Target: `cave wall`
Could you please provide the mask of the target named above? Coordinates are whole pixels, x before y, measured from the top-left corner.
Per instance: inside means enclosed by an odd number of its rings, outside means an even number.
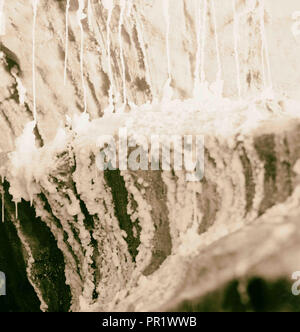
[[[297,20],[291,17],[299,10],[296,0],[288,0],[283,7],[271,0],[260,1],[235,1],[235,17],[231,0],[219,1],[185,1],[179,0],[163,4],[160,0],[146,1],[113,1],[113,10],[104,2],[94,0],[84,1],[83,11],[86,16],[82,21],[82,35],[77,16],[79,2],[75,0],[70,1],[66,31],[66,1],[38,1],[35,20],[32,2],[19,0],[14,2],[3,1],[3,17],[5,17],[5,29],[1,35],[1,101],[2,117],[1,126],[2,138],[0,142],[2,151],[13,151],[15,137],[20,135],[26,122],[32,119],[36,107],[38,118],[37,133],[41,143],[54,137],[58,126],[65,122],[65,115],[71,116],[84,111],[86,102],[88,112],[93,119],[101,116],[109,105],[118,109],[129,103],[141,104],[163,96],[168,78],[173,89],[174,97],[185,99],[200,93],[199,84],[219,82],[214,89],[220,90],[220,80],[224,81],[223,95],[236,98],[240,93],[243,97],[256,96],[271,85],[276,94],[285,94],[297,100],[299,95],[299,72],[298,67],[299,37],[291,32],[296,29]],[[65,60],[66,64],[66,81],[64,86]]]
[[[236,16],[231,1],[168,1],[169,6],[159,1],[115,1],[112,12],[108,2],[84,1],[86,18],[82,20],[82,35],[77,16],[80,2],[71,0],[68,15],[68,29],[66,35],[66,15],[67,1],[38,1],[35,8],[26,0],[4,2],[5,29],[1,34],[0,132],[1,166],[7,165],[6,180],[3,184],[5,224],[0,226],[1,237],[0,270],[8,271],[8,291],[13,295],[0,307],[13,311],[33,310],[64,311],[150,310],[183,308],[165,305],[183,288],[183,295],[179,300],[183,302],[200,278],[195,267],[195,280],[190,278],[192,266],[206,254],[198,257],[199,251],[213,244],[220,248],[219,240],[225,237],[230,244],[233,234],[249,224],[260,220],[268,210],[292,198],[299,180],[294,168],[300,155],[298,121],[287,122],[281,131],[266,124],[246,137],[233,136],[228,142],[212,135],[207,136],[205,157],[206,169],[203,182],[194,184],[184,182],[184,174],[173,172],[98,172],[95,162],[96,147],[88,144],[89,131],[78,138],[72,129],[66,127],[66,117],[81,114],[86,109],[91,119],[101,118],[104,113],[129,111],[134,104],[140,105],[162,99],[171,91],[174,97],[182,100],[201,95],[207,85],[216,95],[235,99],[268,98],[261,103],[272,113],[284,109],[283,97],[299,99],[298,68],[299,37],[292,33],[292,14],[299,9],[296,1],[288,0],[283,7],[270,0],[266,0],[264,9],[259,1],[235,1]],[[34,132],[34,144],[39,150],[32,155],[39,167],[23,169],[23,183],[5,154],[15,150],[15,139],[21,135],[26,124],[34,119],[35,111],[37,120]],[[212,289],[203,289],[198,285],[199,297],[236,277],[234,268],[210,284]],[[241,239],[238,248],[246,251],[241,260],[248,270],[254,263],[245,258],[257,243],[244,244]],[[64,128],[67,137],[58,148],[51,149],[58,128]],[[16,208],[12,197],[20,187],[34,194],[23,196]],[[8,264],[7,253],[12,252],[13,261]],[[25,295],[23,299],[18,296],[20,286]],[[272,92],[279,98],[272,103]],[[267,259],[271,254],[267,252],[261,259]],[[66,82],[64,86],[64,69],[66,68]],[[44,165],[50,155],[51,163]],[[259,273],[264,279],[265,270]],[[247,272],[240,271],[238,277]],[[29,165],[31,156],[28,149]]]

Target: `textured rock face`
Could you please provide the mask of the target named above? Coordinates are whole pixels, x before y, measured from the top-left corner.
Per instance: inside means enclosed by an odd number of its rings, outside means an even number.
[[[171,77],[171,85],[174,89],[174,96],[184,99],[193,96],[195,81],[214,83],[216,78],[224,80],[224,96],[238,97],[238,85],[242,96],[256,96],[267,86],[273,85],[275,92],[285,94],[294,99],[299,99],[299,72],[298,68],[299,38],[291,32],[297,21],[292,19],[292,14],[299,10],[296,0],[287,0],[284,6],[271,0],[265,1],[265,8],[259,1],[235,1],[236,15],[234,20],[232,1],[174,1],[167,6],[160,1],[111,1],[114,5],[112,9],[103,1],[84,1],[86,18],[82,20],[82,36],[77,16],[80,2],[71,0],[68,12],[68,37],[66,41],[66,1],[41,1],[37,1],[37,12],[35,26],[35,56],[36,102],[38,117],[38,131],[43,142],[55,137],[57,128],[65,119],[65,113],[71,116],[84,110],[84,94],[86,98],[87,108],[92,118],[100,117],[108,105],[111,88],[111,102],[120,108],[125,100],[139,105],[162,96],[167,79]],[[26,122],[33,117],[33,35],[34,11],[30,1],[21,1],[14,2],[2,1],[5,20],[5,33],[1,37],[1,50],[4,54],[1,69],[2,132],[6,133],[1,142],[3,151],[14,150],[13,137],[19,136]],[[20,105],[18,96],[22,93],[23,87],[27,90],[24,105]],[[64,85],[64,69],[66,59],[66,85]],[[83,51],[81,54],[81,37],[83,37]]]
[[[291,274],[299,268],[298,227],[300,138],[298,108],[300,70],[298,70],[299,39],[297,29],[297,1],[284,1],[284,6],[272,1],[157,1],[35,1],[0,2],[1,26],[1,83],[0,100],[1,110],[0,133],[3,217],[6,222],[0,225],[0,270],[6,271],[9,291],[13,296],[2,299],[1,310],[97,311],[118,310],[191,310],[220,309],[261,310],[252,291],[253,283],[264,284],[260,278],[283,283],[278,286],[287,291]],[[148,136],[153,132],[205,135],[205,173],[202,182],[185,182],[185,171],[100,171],[97,167],[98,135],[110,133],[115,134],[121,126],[130,127],[130,135],[140,132]],[[296,310],[298,302],[288,293],[281,308],[275,310]],[[210,308],[210,292],[221,298],[219,307]],[[234,281],[227,296],[237,296],[236,308],[226,297],[226,284]],[[19,299],[20,287],[27,295]],[[262,310],[272,310],[269,303]]]
[[[297,269],[298,249],[297,217],[299,212],[299,179],[297,163],[299,152],[299,124],[288,121],[279,131],[261,128],[231,147],[226,141],[222,142],[212,138],[206,141],[207,150],[205,155],[206,173],[202,182],[188,183],[180,172],[154,171],[111,171],[99,172],[95,164],[94,147],[87,143],[87,137],[75,138],[71,133],[60,149],[53,149],[52,163],[47,166],[47,171],[35,170],[29,188],[36,187],[32,200],[33,206],[23,200],[18,205],[18,218],[15,217],[15,207],[8,192],[10,183],[12,193],[17,186],[13,168],[4,185],[5,193],[5,224],[1,225],[2,236],[9,237],[24,247],[26,253],[24,258],[28,276],[45,310],[80,310],[142,310],[173,309],[183,301],[216,289],[235,278],[245,279],[258,276],[269,278],[286,278]],[[49,160],[42,148],[32,159]]]

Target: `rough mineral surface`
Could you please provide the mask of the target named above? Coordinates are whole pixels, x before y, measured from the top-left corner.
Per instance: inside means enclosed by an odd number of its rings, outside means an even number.
[[[295,0],[110,0],[13,1],[0,0],[0,155],[2,218],[0,225],[0,270],[6,273],[8,296],[0,297],[0,311],[273,311],[300,311],[300,298],[292,294],[292,274],[300,269],[300,67],[298,59],[300,52],[299,3]],[[127,128],[128,138],[137,139],[137,135],[203,135],[205,140],[203,180],[195,182],[186,181],[187,172],[175,170],[99,170],[98,159],[102,147],[99,138],[103,135],[113,135],[117,141],[121,128]]]

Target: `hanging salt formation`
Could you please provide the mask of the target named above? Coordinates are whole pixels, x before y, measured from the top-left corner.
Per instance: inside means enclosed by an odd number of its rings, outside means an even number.
[[[233,26],[234,34],[234,49],[236,68],[237,79],[237,83],[238,95],[240,99],[241,97],[241,90],[240,71],[239,55],[238,50],[238,41],[239,21],[238,16],[236,11],[236,7],[235,0],[232,0],[233,11],[234,21],[233,23],[234,27]]]
[[[80,56],[80,63],[81,79],[83,91],[84,99],[84,113],[88,112],[87,111],[87,101],[86,88],[84,80],[84,71],[83,67],[84,59],[84,33],[82,24],[82,20],[86,18],[86,16],[83,12],[85,8],[84,0],[78,0],[78,3],[79,7],[77,11],[77,22],[79,26],[81,34]]]
[[[205,54],[206,36],[206,26],[207,8],[207,0],[204,0],[203,16],[202,20],[201,39],[201,70],[200,75],[201,81],[201,85],[203,85],[205,81],[205,72],[204,68],[205,58]]]
[[[18,219],[18,202],[15,202],[15,218]]]
[[[219,42],[217,28],[216,13],[215,4],[215,0],[211,0],[212,15],[213,19],[214,31],[215,40],[216,50],[216,54],[218,67],[217,78],[218,81],[221,80],[222,76],[221,57],[220,56]]]
[[[259,4],[260,16],[260,28],[262,45],[261,50],[262,63],[263,73],[264,87],[270,91],[271,94],[272,92],[273,87],[271,69],[270,63],[268,46],[265,29],[265,11],[264,0],[260,0]],[[265,69],[265,62],[267,66],[267,69]]]
[[[122,38],[122,31],[124,18],[124,14],[126,9],[126,0],[120,0],[120,4],[121,8],[119,23],[118,31],[119,37],[120,55],[122,71],[123,92],[123,105],[122,109],[123,111],[127,103],[126,84],[126,71],[124,59],[123,43]]]
[[[201,28],[201,1],[197,2],[199,5],[199,7],[197,11],[195,12],[197,13],[196,18],[197,26],[196,24],[197,42],[196,61],[196,63],[194,75],[194,97],[196,98],[199,92],[200,88],[200,67],[201,47],[201,32],[200,34]]]
[[[65,40],[65,54],[64,71],[64,85],[66,85],[67,68],[68,56],[68,36],[69,32],[68,28],[69,12],[70,4],[70,0],[67,0],[66,9],[66,16],[65,18],[66,22],[65,35],[66,33]]]
[[[171,70],[170,47],[170,23],[169,4],[169,0],[165,0],[164,2],[163,0],[163,11],[165,19],[166,25],[166,46],[167,62],[168,78],[166,83],[165,84],[163,93],[163,97],[167,100],[171,99],[173,93],[172,92],[171,83],[172,79]]]
[[[215,41],[216,53],[218,69],[217,74],[216,82],[216,86],[215,88],[218,95],[222,96],[223,90],[222,70],[221,60],[219,42],[217,26],[216,13],[215,4],[215,0],[211,0],[211,8],[213,21],[214,31]]]
[[[142,27],[143,26],[141,22],[140,21],[139,13],[135,10],[136,27],[137,31],[138,42],[139,42],[143,54],[144,64],[145,62],[146,79],[149,86],[152,94],[153,95],[151,79],[150,70],[149,66],[148,61],[145,43],[144,41]]]
[[[127,16],[129,17],[131,14],[132,9],[133,5],[133,0],[127,0]]]
[[[88,17],[88,25],[90,30],[93,31],[92,17],[93,15],[91,4],[90,0],[88,0],[88,5],[87,9]]]
[[[169,0],[165,0],[164,2],[163,0],[164,9],[164,13],[166,24],[166,45],[167,61],[168,75],[168,79],[171,80],[171,69],[170,50],[170,39],[169,41],[170,35],[170,25],[169,6]]]
[[[32,0],[33,12],[33,19],[32,38],[32,76],[33,76],[32,80],[33,90],[33,114],[35,125],[37,121],[36,99],[36,82],[35,63],[35,36],[36,24],[37,8],[39,0]]]
[[[194,98],[201,98],[201,88],[203,88],[206,80],[205,73],[205,56],[206,34],[206,28],[207,6],[207,0],[202,0],[199,4],[197,11],[196,22],[197,20],[196,30],[197,28],[197,43],[196,62],[196,66],[194,74]],[[201,3],[203,3],[203,9],[201,12]]]
[[[108,12],[106,27],[107,51],[108,71],[109,80],[110,84],[109,91],[109,105],[105,112],[112,113],[114,108],[113,101],[113,78],[111,60],[110,38],[110,26],[112,15],[112,14],[114,7],[114,0],[103,0],[101,3]]]
[[[5,35],[5,21],[4,8],[4,4],[5,0],[0,0],[0,36],[3,35]]]

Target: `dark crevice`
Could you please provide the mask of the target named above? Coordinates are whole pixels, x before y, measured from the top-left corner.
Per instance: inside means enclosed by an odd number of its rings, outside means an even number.
[[[263,135],[255,139],[254,146],[260,159],[264,164],[265,175],[264,182],[264,198],[260,206],[259,215],[262,215],[266,210],[274,205],[276,201],[277,187],[276,189],[277,166],[277,162],[276,153],[275,146],[276,148],[274,135]]]
[[[94,283],[95,287],[93,291],[93,299],[96,300],[99,296],[97,292],[97,275],[96,271],[97,267],[96,261],[98,256],[99,256],[98,244],[96,240],[94,239],[93,234],[95,227],[94,218],[96,218],[96,216],[92,216],[89,212],[84,201],[81,198],[77,190],[76,184],[77,183],[73,182],[73,190],[77,200],[79,201],[80,209],[84,216],[84,224],[85,228],[89,231],[90,237],[90,242],[93,249],[93,253],[92,257],[93,261],[90,265],[91,267],[94,271],[93,276],[94,274]],[[76,159],[74,158],[72,170],[72,175],[76,170]]]
[[[14,130],[11,122],[4,111],[1,112],[1,113],[5,120],[9,128],[14,135],[15,135],[15,131]]]
[[[39,289],[45,302],[48,306],[48,311],[68,311],[71,303],[71,294],[69,286],[66,285],[65,272],[65,266],[62,252],[58,248],[54,237],[50,230],[47,226],[40,218],[36,216],[35,209],[27,202],[23,200],[18,205],[18,218],[20,226],[20,230],[28,243],[34,258],[34,263],[32,267],[31,273],[34,280],[35,284]],[[15,220],[15,205],[9,192],[9,185],[6,180],[3,185],[5,190],[5,215],[8,223]],[[31,305],[24,304],[20,311],[26,311],[31,310]],[[18,301],[17,297],[23,297],[22,293],[13,295],[16,297],[15,301]],[[13,278],[13,282],[18,283],[17,276]],[[18,253],[22,256],[25,262],[23,251]],[[10,269],[15,268],[10,262]],[[32,301],[34,301],[35,296],[31,295]]]
[[[101,111],[101,106],[97,97],[97,93],[96,92],[95,87],[92,81],[91,81],[89,76],[87,76],[87,80],[89,89],[91,93],[96,105],[97,105],[99,111],[100,109]]]
[[[0,312],[40,312],[40,302],[32,286],[28,280],[26,270],[26,262],[24,258],[22,245],[21,243],[14,225],[7,210],[5,210],[4,223],[0,222],[0,271],[4,272],[6,276],[6,296],[0,296]],[[5,194],[5,200],[7,197],[7,190]],[[1,205],[2,204],[2,200],[0,196]],[[1,221],[2,219],[2,210],[1,212]]]
[[[162,178],[162,172],[153,172],[151,175],[147,172],[142,172],[135,175],[135,185],[140,191],[142,188],[137,181],[139,177],[143,178],[147,183],[151,183],[151,186],[145,191],[145,200],[156,208],[151,210],[151,218],[155,230],[152,242],[152,256],[149,265],[143,270],[143,274],[147,276],[155,272],[172,252],[172,240],[170,232],[169,217],[169,210],[166,202],[166,198],[168,189]]]
[[[276,280],[268,280],[258,277],[250,277],[245,280],[233,280],[225,284],[221,285],[216,289],[202,296],[197,299],[185,301],[171,311],[178,312],[300,312],[300,298],[291,294],[291,281],[283,278],[280,278]],[[243,286],[243,295],[241,295],[240,286],[242,282]]]
[[[51,222],[53,222],[57,228],[61,229],[63,232],[63,236],[64,242],[67,247],[73,258],[76,263],[76,271],[79,276],[81,279],[82,281],[82,278],[79,267],[80,266],[80,262],[77,256],[73,251],[72,248],[68,242],[68,234],[64,231],[60,221],[54,214],[50,205],[44,193],[41,193],[38,195],[41,201],[43,202],[44,208],[49,214],[51,217]]]
[[[92,254],[93,259],[93,263],[89,265],[92,267],[95,272],[97,266],[96,264],[96,260],[98,256],[98,246],[97,242],[94,238],[93,236],[94,228],[94,216],[91,216],[89,213],[85,203],[83,201],[77,191],[75,184],[74,183],[74,188],[76,197],[79,202],[81,210],[84,216],[84,222],[85,228],[89,231],[90,237],[90,242],[92,246],[93,250],[93,256]],[[97,289],[96,291],[97,286],[96,279],[96,274],[94,271],[94,282],[95,288],[93,292],[93,298],[94,300],[98,298]]]
[[[13,68],[15,67],[17,68],[19,73],[21,73],[20,65],[19,64],[20,62],[16,54],[10,50],[6,47],[0,42],[0,51],[4,53],[8,72],[10,73]]]
[[[253,173],[251,163],[247,155],[247,153],[244,147],[243,146],[240,150],[240,157],[244,171],[245,181],[245,185],[246,205],[246,213],[249,213],[251,210],[253,205],[253,201],[255,194],[255,183],[253,177]]]
[[[127,242],[129,252],[132,258],[132,261],[135,262],[138,254],[138,248],[140,244],[140,238],[134,236],[134,232],[133,229],[134,225],[132,222],[130,217],[127,212],[128,200],[128,193],[126,189],[125,182],[123,178],[120,173],[120,170],[107,170],[103,172],[107,184],[111,189],[111,191],[114,203],[115,215],[119,222],[119,227],[127,233],[127,237],[123,239]]]
[[[220,199],[219,195],[217,191],[217,186],[214,182],[209,181],[204,177],[202,181],[203,185],[203,191],[205,195],[201,194],[197,194],[197,201],[201,211],[202,211],[203,215],[201,222],[199,226],[198,233],[201,234],[207,232],[210,227],[214,224],[216,217],[217,212],[221,203],[220,204]]]
[[[37,141],[39,147],[43,147],[44,145],[44,143],[41,135],[40,134],[37,124],[36,124],[34,128],[34,131],[33,132],[35,136],[36,140],[36,143]]]

